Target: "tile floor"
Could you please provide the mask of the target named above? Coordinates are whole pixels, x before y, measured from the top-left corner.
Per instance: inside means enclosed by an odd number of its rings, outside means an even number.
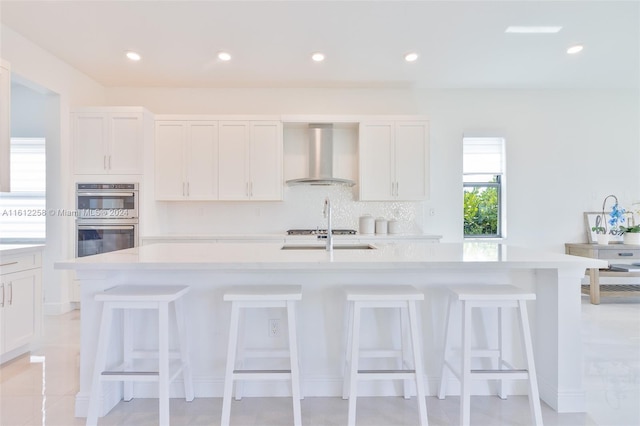
[[[571,414],[558,414],[543,404],[543,417],[546,425],[564,425],[640,426],[640,297],[630,298],[604,298],[600,306],[591,305],[583,298],[584,383],[587,394],[587,413]],[[84,424],[84,418],[73,418],[73,408],[78,378],[78,358],[79,312],[75,311],[58,317],[47,317],[42,345],[32,356],[26,355],[0,366],[0,426],[35,425],[68,426]],[[407,401],[401,398],[358,398],[358,424],[388,426],[417,424],[418,418],[415,398]],[[292,423],[291,407],[289,398],[246,398],[232,404],[232,425],[284,425]],[[472,397],[472,422],[478,425],[525,425],[530,423],[527,397],[517,396],[504,401],[494,397]],[[178,399],[171,400],[172,425],[203,425],[220,424],[221,398],[196,398],[191,404]],[[129,403],[121,402],[104,418],[100,419],[99,425],[132,425],[141,426],[157,424],[157,401],[153,399],[135,399]],[[344,425],[347,417],[347,402],[339,398],[307,398],[302,401],[303,421],[304,425]],[[430,425],[450,425],[458,422],[458,398],[450,397],[442,401],[434,397],[427,397]]]

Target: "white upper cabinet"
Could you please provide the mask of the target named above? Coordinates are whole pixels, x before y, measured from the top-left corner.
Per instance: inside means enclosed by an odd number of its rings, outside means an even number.
[[[107,108],[100,110],[93,108],[89,111],[77,110],[72,113],[72,127],[75,155],[75,174],[143,174],[144,115],[140,108],[140,112],[120,111],[114,108]]]
[[[0,60],[0,192],[10,192],[10,103],[11,105],[10,96],[11,88],[10,65],[6,61]]]
[[[282,124],[278,121],[220,121],[219,129],[219,200],[283,200],[283,149]]]
[[[428,198],[429,186],[429,134],[428,121],[373,121],[360,123],[359,134],[359,146],[360,200],[367,201],[401,201],[423,200]]]
[[[216,121],[182,121],[156,121],[155,178],[155,194],[157,200],[218,200],[218,126]]]

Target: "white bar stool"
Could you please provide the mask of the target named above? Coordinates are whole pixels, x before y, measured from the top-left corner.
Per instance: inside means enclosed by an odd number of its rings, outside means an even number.
[[[470,401],[472,380],[489,380],[496,379],[500,381],[499,395],[501,399],[506,399],[505,380],[527,380],[529,385],[529,401],[532,421],[537,425],[543,425],[530,330],[526,304],[526,300],[535,300],[536,295],[511,285],[471,285],[450,287],[450,301],[446,316],[447,329],[445,336],[443,362],[438,398],[443,400],[446,394],[447,372],[453,373],[461,383],[460,425],[470,425]],[[471,349],[472,308],[498,308],[498,349]],[[503,359],[505,344],[503,336],[503,308],[517,309],[519,313],[519,324],[526,357],[526,369],[517,369]],[[448,357],[451,334],[451,307],[457,301],[462,303],[462,349],[460,371],[456,371]],[[491,358],[497,360],[497,369],[476,370],[471,367],[471,358]]]
[[[290,285],[272,286],[263,285],[259,286],[242,286],[231,289],[224,294],[223,299],[231,302],[231,313],[229,339],[225,375],[221,425],[226,426],[230,424],[231,400],[234,382],[250,380],[290,380],[291,384],[293,405],[293,419],[296,426],[301,426],[301,400],[300,380],[295,311],[295,302],[302,300],[302,291],[300,285]],[[263,308],[285,308],[287,313],[288,337],[288,350],[247,350],[238,347],[240,309],[261,309]],[[290,370],[250,370],[236,369],[236,363],[242,365],[248,357],[253,358],[290,358]],[[240,399],[241,395],[238,389],[238,382],[236,392],[236,399]]]
[[[169,385],[181,372],[183,377],[185,398],[191,402],[194,398],[191,370],[188,355],[189,351],[184,318],[183,297],[189,290],[188,286],[121,285],[104,291],[95,295],[95,301],[103,303],[103,308],[96,355],[87,420],[86,425],[96,425],[99,412],[99,403],[102,392],[101,383],[105,381],[124,381],[124,401],[130,401],[133,397],[133,381],[158,382],[159,414],[159,425],[166,425],[170,424],[169,403]],[[158,352],[134,351],[131,315],[131,310],[150,310],[158,310]],[[123,314],[123,364],[110,370],[106,369],[106,356],[110,338],[114,310],[121,310]],[[173,304],[179,340],[179,351],[169,351],[169,304]],[[134,370],[134,359],[158,359],[158,371]],[[170,363],[170,359],[176,359],[180,361]]]
[[[428,422],[425,395],[423,364],[420,352],[419,327],[417,320],[417,312],[416,301],[424,300],[424,295],[415,288],[407,285],[381,285],[377,286],[351,286],[345,287],[348,322],[344,380],[343,385],[343,399],[349,397],[348,412],[348,426],[354,426],[356,419],[356,401],[359,381],[378,380],[404,380],[404,399],[410,398],[408,385],[410,380],[415,382],[418,403],[420,424],[426,426]],[[361,310],[369,308],[384,308],[399,309],[401,330],[401,349],[376,349],[360,350],[360,336]],[[361,358],[397,358],[400,362],[400,368],[396,370],[359,370],[359,362]],[[413,370],[406,367],[407,345],[404,338],[404,331],[407,315],[409,328]]]

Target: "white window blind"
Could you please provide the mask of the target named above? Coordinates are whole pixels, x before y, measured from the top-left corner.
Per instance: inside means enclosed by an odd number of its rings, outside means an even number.
[[[465,175],[476,174],[490,174],[495,175],[504,173],[504,138],[496,137],[464,137],[463,142],[463,172]]]
[[[16,242],[42,242],[46,238],[46,151],[44,138],[12,138],[10,158],[11,166],[11,193],[0,193],[0,241],[7,243]]]

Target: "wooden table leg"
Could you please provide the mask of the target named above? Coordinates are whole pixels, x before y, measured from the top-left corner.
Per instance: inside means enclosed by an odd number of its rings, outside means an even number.
[[[591,304],[595,304],[596,305],[600,304],[599,272],[599,268],[590,268],[589,272],[590,280],[590,300]]]

